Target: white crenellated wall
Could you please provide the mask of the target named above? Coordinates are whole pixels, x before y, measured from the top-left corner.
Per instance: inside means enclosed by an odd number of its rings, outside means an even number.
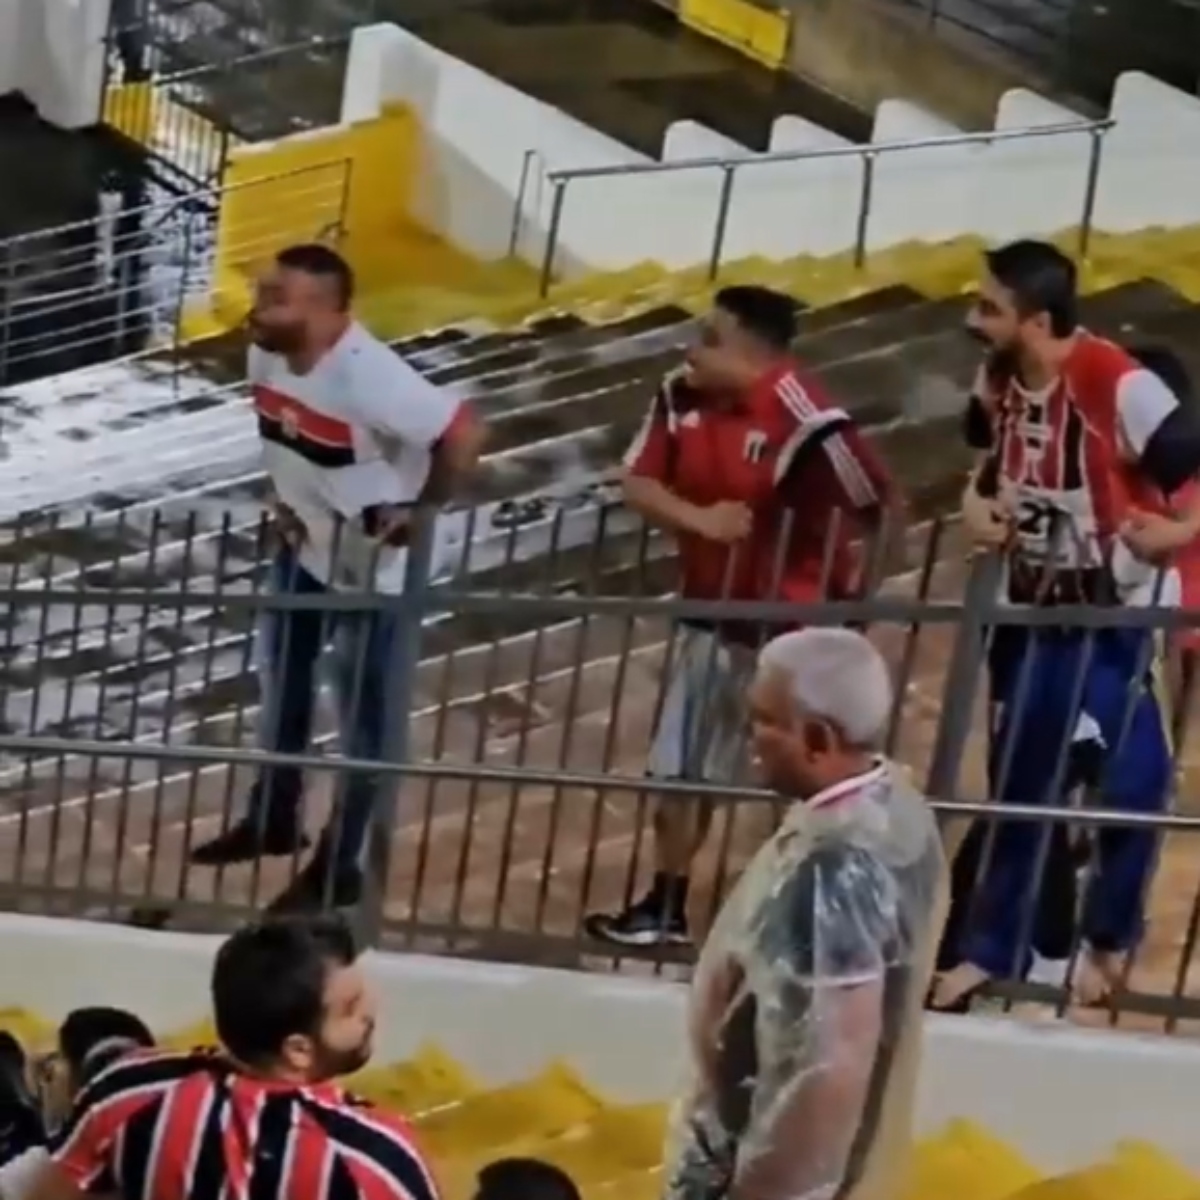
[[[386,99],[404,99],[419,109],[427,135],[426,172],[420,218],[466,248],[488,257],[502,253],[508,243],[523,155],[533,150],[535,167],[522,202],[519,254],[536,264],[545,245],[552,193],[545,172],[572,167],[646,163],[637,152],[425,44],[392,25],[358,29],[352,45],[344,117],[370,117]],[[972,234],[990,240],[1055,233],[1079,224],[1087,182],[1091,135],[1072,133],[1036,139],[876,153],[867,246],[873,251],[915,239],[934,241]],[[723,173],[712,167],[673,174],[643,174],[575,180],[566,189],[555,267],[562,276],[593,269],[619,269],[650,258],[675,269],[709,261]],[[1095,227],[1113,232],[1200,223],[1200,101],[1141,74],[1127,73],[1117,83],[1096,196]],[[864,168],[859,158],[743,165],[736,173],[722,258],[840,254],[854,245]],[[871,140],[874,145],[955,135],[963,131],[911,103],[890,99],[878,107]],[[999,131],[1084,121],[1081,114],[1019,88],[1001,97],[994,124]],[[669,128],[662,158],[754,157],[744,148],[689,120]],[[771,150],[819,150],[845,144],[832,133],[796,116],[781,116],[774,125]]]
[[[44,119],[63,128],[76,129],[94,125],[99,119],[105,68],[106,36],[110,0],[0,0],[0,93],[22,92],[36,107]]]

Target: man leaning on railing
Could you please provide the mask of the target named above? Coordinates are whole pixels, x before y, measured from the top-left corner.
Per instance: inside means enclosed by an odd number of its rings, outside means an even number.
[[[271,569],[271,587],[282,595],[317,597],[333,591],[401,593],[404,585],[410,519],[415,507],[443,500],[476,462],[483,442],[483,430],[468,406],[425,379],[351,317],[352,270],[333,249],[312,243],[284,249],[260,281],[250,323],[252,341],[248,369],[266,466],[274,488],[273,511],[280,542]],[[308,752],[314,712],[317,664],[327,640],[333,638],[341,752],[351,758],[379,761],[385,748],[389,667],[393,667],[399,622],[395,608],[330,612],[300,608],[266,613],[258,631],[259,678],[263,695],[262,748],[294,756]],[[381,780],[376,773],[350,772],[310,861],[272,905],[275,910],[358,903],[363,889],[362,859]],[[300,767],[275,765],[260,771],[243,818],[192,851],[192,862],[213,866],[297,853],[308,844],[302,826],[303,777]]]
[[[989,766],[991,793],[1000,802],[1060,805],[1073,785],[1071,766],[1090,758],[1088,788],[1107,807],[1152,815],[1166,808],[1172,775],[1171,748],[1153,679],[1156,666],[1153,629],[1080,622],[1080,607],[1101,613],[1105,608],[1177,605],[1180,597],[1172,558],[1200,534],[1200,506],[1194,500],[1174,511],[1167,499],[1200,472],[1200,421],[1159,377],[1118,345],[1085,331],[1079,324],[1075,265],[1048,242],[1020,241],[990,252],[969,328],[989,349],[973,398],[981,461],[963,500],[964,523],[978,545],[1000,552],[1005,570],[1000,605],[1061,606],[1062,622],[1042,627],[1001,622],[1005,661],[992,660],[996,720]],[[936,1008],[958,1008],[993,977],[1022,977],[1030,964],[1020,931],[1036,898],[1042,831],[1031,822],[1001,822],[972,909],[948,952],[954,964],[940,977],[930,1000]],[[1072,986],[1080,1001],[1097,1002],[1123,986],[1131,952],[1141,935],[1142,909],[1156,850],[1153,829],[1112,827],[1096,837],[1094,869],[1081,914],[1083,952]]]

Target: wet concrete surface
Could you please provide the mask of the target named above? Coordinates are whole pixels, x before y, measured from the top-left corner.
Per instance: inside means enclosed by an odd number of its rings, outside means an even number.
[[[864,142],[870,135],[871,117],[820,88],[785,73],[769,71],[679,25],[672,14],[645,0],[502,0],[433,4],[420,0],[390,0],[371,9],[370,19],[392,19],[441,49],[566,112],[649,156],[659,155],[666,128],[676,120],[695,119],[752,148],[765,149],[774,118],[786,113],[802,116],[851,139]],[[337,120],[351,14],[361,15],[352,0],[340,6],[298,5],[294,14],[239,0],[177,0],[178,11],[194,33],[161,41],[155,52],[161,71],[192,71],[185,98],[250,139],[268,138]]]

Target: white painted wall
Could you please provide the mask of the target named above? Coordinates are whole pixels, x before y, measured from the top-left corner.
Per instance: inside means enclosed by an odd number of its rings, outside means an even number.
[[[537,263],[545,244],[552,194],[544,175],[560,167],[648,164],[643,155],[425,44],[392,25],[358,29],[353,40],[343,118],[370,117],[385,99],[405,99],[421,112],[428,135],[422,219],[477,254],[499,255],[507,248],[522,160],[531,150],[533,167],[522,205],[519,253]],[[1091,135],[1072,132],[1041,139],[876,152],[867,247],[876,250],[913,240],[938,241],[969,234],[993,241],[1054,233],[1079,224],[1087,182]],[[709,261],[723,172],[708,167],[674,174],[638,174],[578,180],[567,186],[556,267],[567,276],[589,269],[619,269],[649,258],[676,269]],[[1138,73],[1127,73],[1117,83],[1111,112],[1118,125],[1107,137],[1096,197],[1096,227],[1115,231],[1200,223],[1200,158],[1189,150],[1200,142],[1200,101]],[[813,159],[742,166],[736,173],[723,257],[825,255],[847,252],[854,243],[864,170],[861,159]],[[888,99],[877,111],[871,141],[876,146],[957,135],[963,131],[909,102]],[[1001,97],[994,128],[1013,130],[1082,121],[1081,115],[1022,88]],[[669,128],[660,157],[674,161],[720,155],[753,160],[750,152],[694,122],[679,122]],[[822,150],[844,144],[834,134],[796,116],[782,116],[773,130],[771,150]]]
[[[19,91],[29,97],[45,120],[67,129],[86,128],[99,120],[104,79],[105,37],[111,0],[0,0],[0,92]]]
[[[1016,1145],[1047,1171],[1068,1169],[1098,1160],[1123,1139],[1144,1139],[1200,1170],[1200,1140],[1195,1135],[1195,1102],[1200,1090],[1200,1045],[1186,1038],[1150,1037],[990,1018],[929,1017],[916,1121],[920,1132],[932,1132],[954,1117],[972,1118]],[[368,962],[382,999],[376,1041],[380,1062],[408,1057],[427,1039],[435,1040],[486,1082],[500,1083],[530,1076],[554,1058],[566,1059],[613,1099],[633,1101],[670,1098],[681,1075],[685,1013],[683,988],[663,981],[462,962],[412,955],[373,955]],[[177,1031],[207,1017],[208,975],[218,938],[155,933],[98,924],[0,914],[0,960],[21,965],[0,979],[0,1007],[24,1007],[55,1021],[80,1003],[131,1007],[161,1032]]]

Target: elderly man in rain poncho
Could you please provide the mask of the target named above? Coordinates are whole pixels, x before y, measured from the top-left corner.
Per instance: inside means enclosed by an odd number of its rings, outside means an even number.
[[[689,1031],[693,1076],[675,1114],[666,1177],[667,1200],[875,1200],[892,1196],[902,1183],[921,1032],[921,1011],[944,907],[945,864],[933,814],[902,772],[877,754],[892,708],[892,690],[885,662],[864,636],[848,630],[815,628],[780,636],[763,649],[749,699],[754,745],[766,783],[794,802],[776,835],[760,850],[724,906],[701,955],[693,983]]]

